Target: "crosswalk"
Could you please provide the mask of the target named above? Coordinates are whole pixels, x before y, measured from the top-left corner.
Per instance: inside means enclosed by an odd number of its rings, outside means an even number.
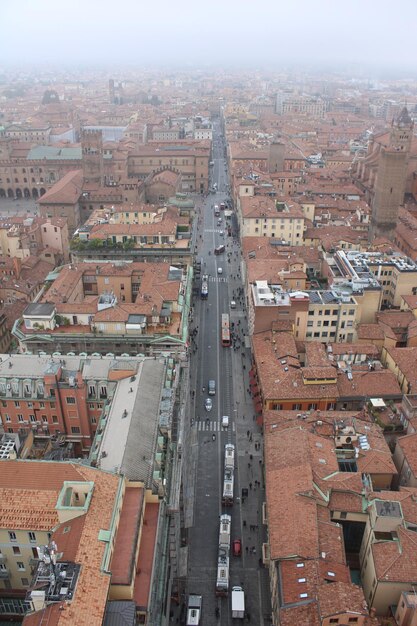
[[[228,279],[226,277],[218,276],[209,276],[209,282],[215,282],[224,283],[228,282]]]
[[[199,431],[204,432],[202,431],[209,432],[217,432],[222,430],[220,420],[211,420],[208,422],[205,420],[194,421],[194,427]],[[233,431],[235,431],[235,423],[232,423],[231,426]],[[224,432],[227,431],[223,428]],[[230,425],[229,428],[230,430]]]

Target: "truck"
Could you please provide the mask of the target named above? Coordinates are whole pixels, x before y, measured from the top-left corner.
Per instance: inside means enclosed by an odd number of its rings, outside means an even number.
[[[202,606],[202,595],[190,594],[189,596],[187,610],[187,617],[186,626],[198,626],[200,625]]]
[[[232,618],[238,618],[243,619],[245,615],[245,603],[244,592],[241,586],[234,586],[232,589]]]

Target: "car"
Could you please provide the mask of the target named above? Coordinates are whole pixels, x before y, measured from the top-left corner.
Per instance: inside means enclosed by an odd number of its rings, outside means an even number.
[[[205,403],[205,410],[209,412],[212,410],[212,405],[213,407],[212,400],[210,398],[206,398]]]
[[[224,272],[223,271],[222,267],[218,267],[217,271],[218,275],[220,275]]]
[[[224,232],[222,229],[220,232],[219,230],[219,235],[222,236],[224,236]]]
[[[241,547],[242,549],[241,539],[237,538],[233,540],[232,546],[233,556],[239,557],[240,555],[241,557]]]
[[[228,429],[229,423],[229,416],[222,416],[221,424],[222,428],[227,429]]]
[[[232,300],[231,300],[230,304],[230,308],[232,309],[236,309],[236,301]]]

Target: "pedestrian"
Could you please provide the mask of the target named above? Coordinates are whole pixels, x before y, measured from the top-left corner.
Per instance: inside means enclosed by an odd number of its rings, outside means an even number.
[[[250,489],[252,489],[252,482],[250,482],[249,485]]]
[[[243,526],[246,527],[246,520],[243,520]]]
[[[251,464],[249,461],[248,463],[248,468],[252,467],[251,466]]]
[[[250,432],[248,429],[247,434],[247,438],[249,438]]]
[[[247,554],[249,549],[247,545],[245,549],[246,551]]]

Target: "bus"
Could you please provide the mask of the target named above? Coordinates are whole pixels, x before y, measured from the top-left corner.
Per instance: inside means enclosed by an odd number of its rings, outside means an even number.
[[[222,314],[221,323],[221,336],[222,346],[226,347],[230,346],[231,342],[230,331],[230,326],[229,315],[227,314]]]
[[[209,275],[205,274],[202,276],[201,291],[201,298],[203,299],[207,299],[208,297],[208,276]]]
[[[219,543],[218,552],[216,587],[216,595],[219,596],[227,595],[229,587],[229,560],[231,531],[231,516],[227,514],[223,514],[220,518]]]

